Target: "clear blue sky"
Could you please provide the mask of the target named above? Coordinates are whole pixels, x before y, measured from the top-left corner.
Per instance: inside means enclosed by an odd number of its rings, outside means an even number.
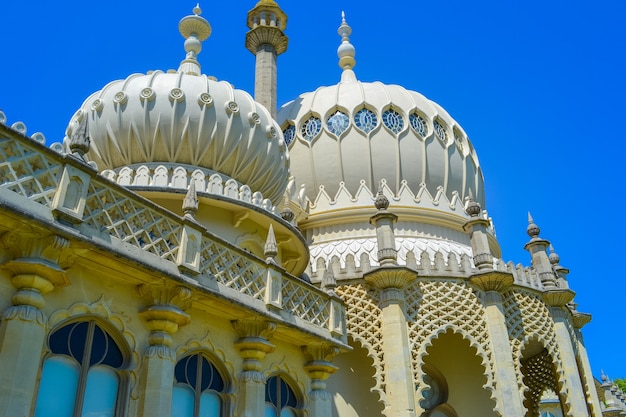
[[[399,0],[392,2],[325,0],[312,2],[278,1],[289,16],[287,31],[290,41],[288,51],[279,57],[279,100],[281,104],[319,86],[339,82],[336,49],[340,41],[336,33],[342,9],[354,31],[351,39],[357,50],[355,73],[360,80],[399,84],[421,93],[442,105],[465,129],[478,152],[486,180],[488,210],[494,221],[505,260],[530,265],[530,258],[522,248],[529,238],[525,233],[529,209],[542,230],[541,237],[550,240],[561,257],[561,264],[571,269],[569,279],[581,311],[594,314],[592,322],[583,329],[595,376],[603,369],[611,378],[626,377],[624,310],[626,302],[625,188],[623,184],[626,147],[624,120],[626,113],[626,1],[534,0],[523,1]],[[178,20],[191,12],[194,2],[152,0],[92,2],[35,0],[26,2],[8,1],[2,5],[3,22],[0,26],[0,106],[11,123],[24,120],[30,133],[43,131],[49,143],[62,140],[67,123],[86,97],[110,81],[148,70],[176,68],[184,56],[183,41],[177,30]],[[253,92],[254,57],[244,48],[246,14],[256,0],[202,3],[203,15],[213,26],[213,35],[204,44],[199,59],[205,73],[231,82],[238,88]]]

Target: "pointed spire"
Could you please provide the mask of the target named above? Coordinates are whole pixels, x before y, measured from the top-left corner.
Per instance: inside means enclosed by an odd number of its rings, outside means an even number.
[[[337,33],[341,36],[342,42],[338,48],[337,53],[339,60],[339,65],[343,70],[341,82],[352,81],[356,81],[356,77],[352,69],[356,64],[355,56],[356,52],[354,46],[350,43],[350,39],[349,37],[352,32],[351,27],[346,23],[345,14],[342,10],[342,23],[338,29]]]
[[[321,286],[322,290],[328,294],[334,294],[337,286],[336,279],[333,272],[331,264],[330,265],[330,261],[326,266],[322,279]]]
[[[196,189],[194,180],[191,180],[185,197],[183,201],[182,208],[184,215],[184,217],[190,219],[194,219],[194,215],[198,210],[198,201]]]
[[[181,34],[185,39],[184,47],[186,52],[186,57],[180,64],[178,72],[196,75],[200,75],[201,71],[200,65],[197,60],[197,56],[200,52],[202,48],[202,41],[206,40],[210,35],[212,30],[210,25],[207,20],[200,16],[202,11],[198,3],[192,10],[193,14],[185,17],[180,21],[178,27]]]
[[[528,212],[528,222],[529,224],[527,228],[527,233],[532,239],[539,238],[540,228],[535,224],[530,212]]]
[[[275,258],[278,253],[277,243],[275,237],[272,224],[270,224],[268,232],[264,249],[264,254],[267,263],[276,264]]]

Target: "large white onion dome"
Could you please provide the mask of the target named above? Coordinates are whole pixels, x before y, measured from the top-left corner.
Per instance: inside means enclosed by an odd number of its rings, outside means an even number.
[[[247,93],[233,88],[228,82],[219,82],[201,73],[196,57],[201,49],[201,42],[210,36],[211,28],[207,21],[199,15],[201,11],[197,6],[193,15],[182,18],[178,28],[185,39],[186,58],[182,61],[177,71],[155,71],[144,74],[134,74],[123,80],[113,81],[86,99],[71,121],[67,131],[66,140],[84,118],[88,118],[88,133],[91,140],[91,147],[86,157],[96,162],[98,168],[126,185],[157,186],[176,184],[174,169],[183,169],[186,177],[204,176],[203,183],[210,184],[210,178],[217,173],[225,181],[232,179],[236,181],[235,189],[248,185],[251,193],[259,193],[276,205],[284,193],[289,175],[289,158],[280,129],[267,110]],[[186,181],[180,182],[182,188],[186,188]],[[140,167],[144,173],[137,173]]]
[[[277,117],[289,148],[293,174],[298,182],[305,184],[307,196],[314,205],[323,190],[331,200],[336,199],[338,192],[345,189],[355,200],[359,189],[364,185],[375,194],[381,180],[385,180],[392,193],[397,196],[405,190],[415,197],[427,190],[432,200],[442,193],[453,206],[455,200],[463,202],[471,194],[484,207],[484,190],[483,177],[476,153],[462,128],[442,107],[420,94],[397,85],[386,85],[379,82],[370,83],[358,81],[353,71],[355,51],[348,38],[351,30],[344,19],[338,31],[343,40],[338,52],[343,73],[339,84],[320,88],[313,92],[303,94],[280,109]],[[450,204],[440,204],[443,211]]]
[[[397,85],[358,81],[352,69],[355,64],[355,49],[349,40],[351,29],[342,15],[342,23],[338,30],[342,40],[338,50],[339,66],[343,69],[340,82],[302,95],[279,110],[277,118],[290,152],[293,180],[288,188],[288,199],[308,208],[308,212],[300,217],[299,226],[310,243],[312,279],[320,279],[318,272],[332,263],[337,279],[354,278],[349,271],[364,271],[378,263],[376,232],[369,220],[374,213],[375,196],[379,190],[390,201],[389,210],[398,216],[395,228],[395,246],[399,263],[414,267],[418,259],[445,259],[451,262],[471,262],[472,251],[469,236],[462,227],[470,219],[464,208],[469,198],[484,207],[484,181],[477,155],[464,130],[442,107],[420,94]],[[500,250],[491,228],[488,239],[493,253],[498,256]]]

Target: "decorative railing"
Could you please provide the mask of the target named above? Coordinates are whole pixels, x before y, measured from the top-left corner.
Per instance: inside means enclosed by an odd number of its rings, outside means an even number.
[[[293,318],[328,330],[333,337],[345,340],[345,309],[337,295],[331,295],[288,273],[279,266],[267,262],[221,239],[200,226],[164,209],[99,175],[88,165],[69,155],[63,155],[44,146],[41,140],[24,136],[25,128],[21,131],[4,126],[0,118],[0,200],[17,201],[15,195],[29,200],[17,203],[28,209],[28,202],[44,206],[56,217],[63,220],[62,225],[73,224],[84,235],[109,243],[112,250],[119,250],[122,243],[155,257],[149,263],[163,266],[162,271],[176,271],[172,264],[188,276],[206,275],[224,289],[223,294],[233,291],[244,297],[251,308],[262,308],[279,313],[282,318]]]

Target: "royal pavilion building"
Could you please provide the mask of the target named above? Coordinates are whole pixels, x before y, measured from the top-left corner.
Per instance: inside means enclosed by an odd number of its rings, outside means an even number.
[[[626,415],[626,399],[610,380],[594,381],[580,330],[592,316],[578,311],[567,278],[568,272],[529,214],[528,234],[529,266],[515,265],[504,258],[486,210],[484,180],[477,153],[462,127],[441,107],[420,94],[397,85],[360,81],[355,72],[355,48],[350,42],[351,28],[343,15],[339,30],[339,83],[302,94],[280,108],[277,102],[277,56],[287,51],[287,15],[274,0],[261,0],[249,12],[245,47],[256,56],[254,96],[204,74],[197,58],[212,29],[198,6],[178,23],[186,51],[177,70],[148,72],[113,81],[87,98],[69,121],[65,141],[47,146],[43,134],[27,135],[23,122],[10,123],[0,111],[0,417],[230,417],[427,417],[593,417]]]

